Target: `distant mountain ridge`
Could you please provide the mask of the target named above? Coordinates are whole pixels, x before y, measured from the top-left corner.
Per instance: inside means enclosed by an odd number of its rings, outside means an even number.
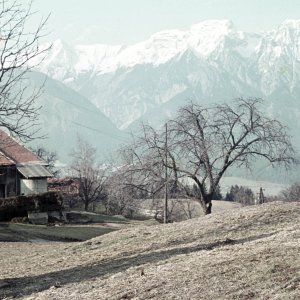
[[[145,41],[131,46],[87,45],[80,45],[72,47],[60,40],[54,42],[51,51],[39,68],[40,71],[74,89],[92,102],[121,129],[125,129],[141,118],[147,118],[147,114],[153,111],[169,102],[183,102],[187,100],[182,97],[193,98],[201,102],[225,101],[241,96],[271,98],[272,103],[283,95],[291,100],[298,98],[300,88],[299,84],[300,68],[300,20],[287,20],[274,30],[257,34],[247,33],[237,30],[229,20],[210,20],[192,26],[188,31],[170,30],[158,32]],[[168,111],[162,111],[162,117],[166,116]]]

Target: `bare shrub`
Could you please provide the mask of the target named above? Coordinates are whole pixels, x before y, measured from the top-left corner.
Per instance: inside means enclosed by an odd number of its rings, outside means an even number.
[[[284,201],[300,201],[300,182],[296,182],[286,189],[280,192],[279,197]]]

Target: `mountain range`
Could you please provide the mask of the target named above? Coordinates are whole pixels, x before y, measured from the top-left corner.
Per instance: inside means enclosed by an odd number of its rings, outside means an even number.
[[[229,101],[239,97],[263,97],[266,113],[277,118],[290,127],[290,134],[293,135],[296,147],[300,147],[300,138],[297,136],[300,128],[300,46],[300,20],[286,20],[275,29],[267,32],[251,33],[239,31],[230,20],[208,20],[192,26],[187,30],[166,30],[154,34],[147,40],[134,45],[78,45],[72,46],[61,40],[56,40],[42,63],[37,66],[39,77],[43,72],[50,78],[49,84],[64,97],[64,105],[59,113],[68,118],[84,101],[91,111],[85,110],[85,117],[76,121],[82,125],[93,128],[99,126],[105,137],[111,139],[110,131],[113,131],[115,136],[124,136],[124,132],[136,129],[140,121],[146,121],[156,126],[174,114],[178,107],[190,100],[205,104]],[[41,101],[45,101],[42,117],[55,118],[55,114],[51,112],[55,105],[48,103],[54,101],[51,97],[58,99],[55,95],[47,98],[50,87]],[[55,125],[55,119],[49,135],[59,139],[61,123]],[[59,86],[59,90],[53,86]]]

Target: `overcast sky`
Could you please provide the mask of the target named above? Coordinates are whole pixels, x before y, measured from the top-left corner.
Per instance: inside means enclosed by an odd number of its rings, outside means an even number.
[[[276,28],[284,19],[300,19],[300,0],[50,0],[34,0],[33,9],[38,11],[39,17],[52,13],[48,23],[48,28],[52,32],[47,38],[51,40],[60,38],[70,43],[94,43],[117,44],[130,44],[147,39],[152,34],[163,29],[187,29],[192,25],[207,19],[229,19],[233,21],[237,28],[241,30],[254,32]]]

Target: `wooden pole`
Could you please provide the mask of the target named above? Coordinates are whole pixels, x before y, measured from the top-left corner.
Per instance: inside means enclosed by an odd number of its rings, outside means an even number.
[[[260,188],[259,199],[259,204],[260,204],[264,203],[264,196],[262,187]]]
[[[168,147],[168,143],[167,132],[168,128],[167,127],[167,122],[165,125],[165,191],[164,208],[164,222],[165,224],[168,223],[168,170],[167,166],[168,152],[167,154]]]

